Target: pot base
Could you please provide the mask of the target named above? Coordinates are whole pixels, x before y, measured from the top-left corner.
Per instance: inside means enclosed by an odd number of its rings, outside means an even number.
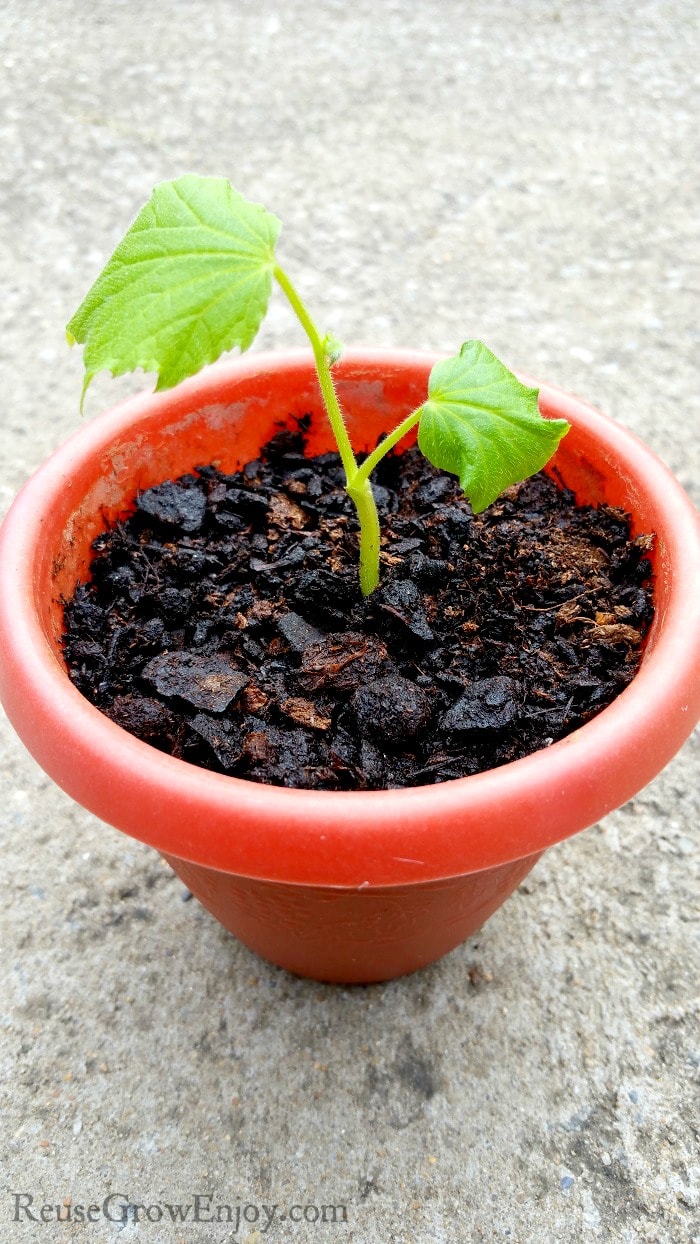
[[[542,853],[537,853],[512,862],[461,877],[402,886],[354,888],[288,885],[235,876],[167,855],[165,860],[204,907],[238,940],[266,960],[297,975],[325,982],[363,985],[391,979],[416,971],[447,954],[476,932],[528,874]]]

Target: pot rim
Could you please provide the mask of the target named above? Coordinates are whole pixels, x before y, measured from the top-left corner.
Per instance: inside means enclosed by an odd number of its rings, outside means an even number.
[[[634,680],[608,708],[566,738],[523,759],[486,772],[432,786],[370,792],[325,792],[280,788],[209,772],[158,751],[116,726],[74,688],[47,640],[34,600],[35,565],[55,505],[80,460],[104,452],[118,432],[156,409],[192,410],[210,403],[227,383],[311,366],[309,351],[284,351],[215,364],[172,391],[136,395],[79,429],[25,484],[0,529],[0,697],[25,743],[56,782],[97,815],[165,853],[218,869],[271,881],[334,886],[391,886],[476,872],[536,853],[587,826],[631,797],[664,767],[700,718],[700,523],[692,504],[669,470],[634,434],[579,399],[551,385],[540,385],[542,413],[555,414],[594,432],[606,455],[634,477],[635,487],[654,497],[658,540],[664,545],[666,608],[654,623],[655,638]],[[411,350],[348,350],[337,370],[341,377],[366,369],[430,368],[441,355]]]

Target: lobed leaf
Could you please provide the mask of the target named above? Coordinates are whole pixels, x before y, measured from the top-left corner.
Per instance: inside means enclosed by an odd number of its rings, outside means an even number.
[[[432,464],[456,475],[476,514],[486,508],[509,486],[526,478],[543,468],[570,427],[566,421],[543,419],[538,410],[538,390],[524,385],[479,340],[463,343],[459,354],[436,364],[430,374],[427,400],[422,408],[418,433],[418,446]]]
[[[157,390],[170,388],[236,346],[246,351],[255,337],[266,312],[271,289],[274,249],[281,226],[279,219],[237,192],[226,179],[189,175],[158,185],[66,328],[69,341],[84,344],[85,382],[82,396],[96,373],[106,369],[117,375],[140,368],[158,373]]]

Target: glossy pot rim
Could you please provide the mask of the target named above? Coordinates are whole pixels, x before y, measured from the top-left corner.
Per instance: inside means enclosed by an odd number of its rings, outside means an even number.
[[[38,555],[51,532],[51,517],[63,488],[87,457],[100,456],[126,427],[145,424],[154,409],[200,407],[221,397],[227,386],[311,367],[308,351],[254,355],[212,367],[173,391],[134,397],[79,429],[32,477],[13,504],[0,532],[0,695],[21,738],[56,782],[97,815],[165,853],[221,870],[272,881],[337,886],[400,885],[475,872],[531,855],[589,825],[631,797],[659,772],[688,736],[700,714],[700,530],[696,512],[671,473],[637,437],[581,400],[546,384],[540,387],[542,412],[564,417],[595,435],[603,456],[634,477],[637,490],[654,497],[658,539],[664,544],[665,616],[657,620],[655,642],[630,686],[596,718],[557,744],[495,770],[434,786],[375,792],[314,792],[273,787],[208,772],[157,751],[114,725],[76,691],[49,645],[36,600],[35,582]],[[426,376],[438,356],[398,350],[348,350],[338,369],[339,376],[374,375],[378,369],[418,368]]]

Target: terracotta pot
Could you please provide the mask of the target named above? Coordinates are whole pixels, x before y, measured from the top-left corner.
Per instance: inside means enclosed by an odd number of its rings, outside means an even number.
[[[232,364],[217,365],[171,392],[138,396],[81,428],[30,480],[15,502],[0,532],[0,696],[15,727],[34,757],[64,790],[99,817],[158,849],[207,908],[247,946],[293,972],[325,980],[363,983],[394,977],[432,962],[471,935],[518,885],[546,847],[588,826],[631,797],[659,772],[686,739],[700,714],[700,532],[697,515],[670,473],[634,436],[581,402],[547,386],[540,391],[543,414],[566,417],[573,425],[556,456],[556,468],[581,501],[622,506],[633,515],[635,531],[654,532],[655,616],[640,671],[622,695],[595,719],[546,750],[487,773],[438,785],[397,791],[334,793],[279,789],[207,772],[155,750],[114,725],[73,688],[61,658],[62,600],[88,574],[91,541],[130,507],[137,491],[214,461],[229,473],[251,459],[278,427],[303,414],[311,414],[310,454],[333,448],[309,354],[251,355]],[[349,352],[335,372],[355,449],[362,451],[423,400],[433,356],[385,352]]]

